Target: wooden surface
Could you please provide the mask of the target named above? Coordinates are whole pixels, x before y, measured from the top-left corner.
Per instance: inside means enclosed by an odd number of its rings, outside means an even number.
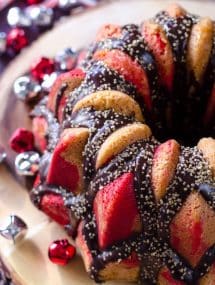
[[[64,238],[67,236],[61,228],[32,206],[26,190],[19,185],[4,166],[0,166],[0,223],[8,214],[15,213],[24,219],[28,225],[29,229],[25,238],[15,246],[10,242],[0,237],[0,254],[5,263],[12,273],[13,278],[17,284],[28,285],[76,285],[83,284],[87,285],[94,284],[88,277],[84,270],[80,257],[78,257],[66,267],[59,267],[49,262],[47,255],[47,250],[49,243],[58,238]],[[14,61],[7,69],[0,81],[0,123],[4,121],[5,112],[10,112],[13,129],[19,126],[20,122],[16,117],[16,111],[10,109],[9,101],[10,87],[15,79],[28,68],[33,59],[41,55],[53,55],[62,48],[70,46],[78,48],[87,44],[94,36],[95,32],[101,24],[109,22],[124,24],[130,22],[140,23],[144,18],[148,18],[166,6],[169,1],[122,1],[114,2],[85,14],[74,17],[57,26],[53,31],[41,37],[32,47],[27,49],[24,53],[17,57]],[[215,3],[206,1],[178,1],[191,11],[204,16],[208,15],[214,18],[215,10]],[[8,128],[0,128],[0,137],[5,143],[7,140],[8,132]],[[111,282],[106,284],[112,285],[117,283]],[[19,106],[16,108],[24,108]]]

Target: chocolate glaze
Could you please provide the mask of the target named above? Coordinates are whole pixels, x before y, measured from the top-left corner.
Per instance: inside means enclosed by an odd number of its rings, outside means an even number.
[[[215,186],[214,186],[207,184],[200,184],[198,188],[199,193],[200,193],[211,207],[215,210]]]
[[[138,152],[140,148],[144,146],[144,141],[139,141],[127,147],[127,148],[114,158],[113,158],[109,164],[98,170],[93,180],[91,181],[90,186],[86,195],[88,200],[91,204],[90,211],[87,215],[86,221],[83,230],[83,234],[88,246],[91,251],[93,258],[93,263],[91,269],[91,276],[97,281],[99,281],[99,273],[101,269],[103,269],[108,262],[112,261],[112,262],[121,260],[129,257],[132,251],[135,251],[135,247],[137,247],[139,239],[137,234],[133,234],[130,239],[126,241],[122,241],[111,247],[103,252],[102,253],[98,247],[97,234],[92,237],[92,233],[98,233],[97,232],[95,218],[93,214],[92,207],[95,196],[99,189],[113,181],[124,173],[130,172],[134,171],[136,157]]]
[[[92,205],[93,197],[90,200],[88,195],[81,195],[75,196],[61,187],[58,187],[44,184],[33,189],[31,193],[31,198],[34,204],[36,204],[40,209],[40,202],[43,196],[49,194],[54,194],[61,195],[65,202],[65,206],[72,210],[71,224],[73,225],[73,231],[77,225],[77,219],[81,218],[85,220],[85,225],[83,229],[83,233],[89,248],[93,257],[93,262],[91,268],[91,276],[99,283],[99,272],[110,262],[114,262],[128,258],[132,252],[136,252],[139,258],[142,263],[140,275],[142,282],[149,284],[156,284],[156,277],[162,266],[167,265],[170,271],[176,279],[184,281],[188,284],[192,284],[206,273],[215,260],[214,246],[207,250],[197,266],[193,271],[184,259],[171,249],[170,245],[157,238],[153,227],[143,227],[144,229],[143,233],[135,234],[131,236],[128,240],[120,241],[114,245],[105,250],[105,252],[99,250],[97,240],[97,235],[95,218],[92,211]],[[146,204],[145,212],[153,214],[155,207],[148,207],[146,201],[148,201],[147,197],[149,197],[142,192],[143,187],[136,189],[138,192],[137,197],[144,196],[143,204]],[[121,160],[119,155],[118,159],[113,159],[111,171],[106,175],[110,175],[117,160]],[[199,190],[201,194],[206,191],[203,188],[208,190],[207,184]],[[147,146],[147,142],[142,142],[143,149]],[[132,169],[134,164],[128,162],[129,168]],[[144,166],[145,162],[141,163],[138,157],[138,166],[142,164]],[[95,187],[92,194],[94,197],[97,191]],[[135,179],[140,176],[140,172],[135,174]],[[116,173],[115,175],[111,175],[113,181],[115,179]],[[154,213],[154,223],[155,225],[156,217]],[[144,184],[147,190],[148,185]],[[102,173],[107,173],[104,169]],[[121,172],[116,174],[120,176]],[[140,212],[142,211],[138,204]],[[138,156],[143,158],[143,155]]]
[[[142,36],[140,30],[138,26],[133,24],[129,24],[122,27],[122,36],[119,38],[113,38],[103,41],[98,44],[97,50],[101,49],[106,50],[111,50],[115,49],[120,50],[128,55],[136,62],[141,66],[146,73],[150,88],[152,102],[154,103],[160,99],[158,95],[158,74],[155,60],[147,45]]]
[[[214,32],[212,49],[208,65],[204,76],[203,81],[204,82],[200,91],[202,95],[201,98],[201,106],[199,109],[200,118],[202,117],[204,121],[205,114],[206,111],[208,106],[208,102],[212,92],[215,82],[215,34]],[[203,122],[203,127],[201,127],[205,130],[206,128],[206,136],[211,136],[209,135],[215,136],[215,115],[213,115],[212,119],[209,121],[205,123],[205,122]],[[210,130],[213,129],[213,131]]]
[[[198,19],[193,15],[187,14],[183,15],[176,18],[171,17],[166,11],[162,11],[155,16],[155,22],[159,24],[163,28],[172,48],[173,53],[174,57],[175,66],[174,70],[175,70],[171,103],[172,113],[173,127],[176,129],[173,129],[173,134],[176,138],[178,132],[183,134],[184,120],[184,116],[183,112],[188,94],[187,69],[187,63],[186,59],[188,43],[192,26],[196,23]]]
[[[95,173],[95,165],[97,153],[100,148],[102,144],[109,135],[119,128],[135,121],[134,117],[128,117],[124,115],[118,114],[111,110],[100,111],[96,111],[91,108],[82,109],[77,113],[71,116],[71,123],[70,127],[87,127],[91,129],[90,136],[88,142],[85,147],[84,154],[84,178],[86,186],[88,185]]]
[[[135,25],[126,25],[122,27],[122,34],[123,35],[118,38],[109,38],[100,42],[97,45],[97,49],[93,51],[95,52],[97,50],[111,50],[116,49],[121,51],[125,53],[131,57],[132,59],[137,61],[140,65],[144,66],[144,60],[141,56],[145,54],[144,53],[149,51],[143,39],[139,30],[139,27]],[[150,54],[149,53],[151,64],[155,69],[155,63],[152,55]]]
[[[142,260],[142,264],[140,276],[141,280],[144,284],[157,284],[157,277],[160,271],[164,266],[168,266],[168,268],[176,280],[182,280],[191,285],[193,281],[193,272],[185,260],[175,252],[171,248],[168,244],[157,238],[154,236],[150,235],[148,236],[144,236],[144,243],[143,241],[144,246],[141,246],[145,249],[139,252],[140,260]]]
[[[43,196],[47,194],[54,194],[59,195],[63,197],[67,197],[67,190],[61,187],[55,185],[51,185],[41,184],[33,188],[30,194],[31,201],[40,209],[41,205],[40,203]]]
[[[121,75],[107,67],[104,63],[100,62],[93,62],[88,71],[85,78],[80,86],[74,91],[71,94],[68,98],[67,103],[65,109],[65,119],[70,119],[71,114],[74,106],[77,102],[86,96],[92,93],[97,91],[108,90],[116,90],[128,94],[133,98],[136,98],[138,93],[135,87],[124,79]]]
[[[145,140],[144,145],[139,153],[136,158],[135,168],[134,171],[135,175],[134,184],[134,189],[136,197],[139,213],[140,211],[141,218],[143,225],[144,230],[144,234],[155,234],[156,230],[156,222],[155,224],[156,214],[155,199],[151,183],[151,175],[152,161],[154,152],[157,142],[153,143],[150,139],[150,142]]]
[[[78,197],[80,196],[75,196],[70,192],[63,188],[55,185],[50,185],[43,182],[43,184],[40,184],[32,189],[30,194],[30,198],[34,205],[39,209],[41,209],[41,201],[44,196],[52,194],[57,195],[62,197],[64,202],[64,206],[70,208],[68,209],[73,210],[69,212],[69,217],[70,223],[64,226],[68,234],[74,238],[76,237],[77,232],[77,228],[78,222],[80,218],[80,213],[79,208],[83,209],[84,207],[82,206],[86,203],[83,203],[84,197],[82,198]],[[66,201],[69,201],[70,203],[69,207],[67,206]],[[71,206],[75,203],[75,208]],[[71,201],[72,199],[73,203],[72,205]],[[78,203],[79,201],[79,206],[78,208]],[[80,202],[81,200],[82,204]]]
[[[207,183],[212,183],[213,180],[211,171],[209,169],[208,164],[203,157],[202,153],[196,148],[182,147],[181,152],[175,173],[174,178],[170,185],[167,187],[166,194],[158,203],[158,229],[159,233],[164,239],[169,240],[169,226],[172,220],[177,213],[181,208],[183,204],[191,192],[197,190],[199,184],[204,182]],[[198,165],[199,168],[195,167]],[[198,170],[201,169],[201,171]]]
[[[208,249],[202,257],[195,269],[194,272],[194,280],[197,280],[206,274],[209,270],[211,265],[213,265],[215,261],[215,244]]]
[[[188,264],[183,257],[178,254],[173,250],[172,251],[171,247],[165,251],[165,247],[169,246],[167,245],[169,244],[165,244],[163,245],[164,255],[164,259],[165,263],[173,276],[176,280],[181,280],[190,285],[194,284],[194,272]]]
[[[155,16],[155,22],[162,26],[171,45],[174,54],[174,58],[175,62],[179,61],[179,63],[182,62],[186,62],[186,60],[187,46],[190,33],[191,30],[193,25],[197,22],[198,18],[195,16],[188,13],[185,13],[185,15],[182,15],[175,18],[171,17],[166,11],[162,11]]]
[[[99,189],[100,188],[110,183],[120,176],[124,173],[130,172],[134,169],[135,163],[135,158],[142,144],[142,140],[129,146],[118,155],[110,161],[107,165],[102,168],[99,169],[96,174],[94,178],[91,182],[89,186],[88,192],[85,194],[88,196],[86,196],[88,200],[91,205],[91,209],[92,211],[92,206],[95,196]],[[87,241],[88,234],[86,235],[86,239]],[[92,247],[89,244],[90,248]]]
[[[64,93],[68,87],[68,84],[67,83],[63,83],[58,92],[56,98],[55,108],[55,112],[54,112],[56,119],[58,115],[58,109],[61,102],[62,96],[63,98]]]
[[[102,144],[109,135],[117,129],[135,121],[134,117],[128,117],[117,114],[113,110],[97,111],[92,108],[87,108],[80,110],[76,113],[72,113],[75,103],[93,92],[100,90],[119,90],[129,95],[137,101],[140,96],[134,86],[126,81],[121,75],[107,67],[104,63],[91,61],[87,68],[86,77],[80,86],[69,95],[65,110],[65,119],[63,123],[63,128],[74,127],[85,127],[90,129],[90,135],[83,154],[84,158],[84,170],[85,190],[82,195],[75,196],[64,189],[44,184],[33,190],[31,196],[32,201],[39,207],[42,196],[51,193],[59,194],[63,197],[65,206],[71,210],[71,215],[75,216],[76,220],[83,219],[83,236],[92,255],[92,262],[90,272],[92,278],[99,282],[100,278],[99,273],[110,262],[119,262],[135,252],[140,263],[140,282],[147,284],[156,284],[160,269],[167,266],[174,278],[189,284],[196,284],[199,278],[205,274],[215,260],[214,246],[207,250],[197,266],[193,269],[182,256],[177,253],[169,242],[170,238],[170,225],[174,217],[181,209],[188,196],[194,191],[198,191],[214,210],[214,184],[211,171],[201,152],[196,148],[182,147],[174,177],[167,188],[163,198],[156,203],[151,182],[151,175],[154,152],[159,143],[153,138],[138,141],[129,145],[120,153],[95,172],[96,155]],[[142,226],[141,232],[134,233],[126,240],[120,241],[104,250],[100,249],[98,245],[96,220],[93,210],[93,202],[98,191],[124,174],[129,172],[134,174],[134,190]],[[188,15],[174,19],[168,16],[166,12],[160,12],[155,19],[163,28],[172,46],[177,73],[175,74],[174,93],[171,104],[174,112],[173,121],[177,118],[179,109],[183,107],[179,101],[186,97],[188,93],[180,94],[186,87],[180,85],[185,77],[184,73],[188,39],[193,24],[198,20],[194,16]],[[122,34],[120,38],[108,39],[91,47],[91,54],[97,49],[120,49],[140,64],[146,72],[150,84],[156,84],[157,76],[156,66],[154,59],[143,40],[136,25],[127,25],[122,28]],[[159,87],[154,88],[155,92],[152,98],[156,120],[161,119],[159,123],[165,122],[159,112],[163,113],[166,107],[166,98],[160,100]],[[41,172],[46,173],[47,169],[47,162],[50,158],[49,153],[41,161]],[[40,104],[34,111],[34,115],[41,116],[46,111],[45,106]],[[55,124],[53,117],[49,120],[50,125]],[[180,125],[176,130],[180,130]],[[57,142],[58,134],[55,138]]]
[[[193,72],[190,74],[188,83],[189,89],[187,99],[184,104],[185,106],[184,110],[185,116],[185,126],[189,125],[190,127],[185,134],[191,141],[191,143],[197,141],[199,137],[215,136],[215,132],[212,129],[213,125],[215,125],[215,115],[211,120],[205,123],[205,119],[204,121],[206,109],[208,106],[209,99],[212,93],[213,87],[215,80],[215,33],[213,39],[212,48],[209,60],[208,61],[207,67],[202,79],[201,82],[197,82]],[[184,128],[186,132],[187,128]]]
[[[33,188],[30,194],[31,201],[40,209],[41,205],[41,200],[43,196],[49,194],[53,194],[60,195],[64,200],[64,205],[68,208],[72,210],[72,213],[74,217],[78,220],[85,217],[88,209],[89,207],[88,201],[86,199],[85,195],[75,195],[71,192],[64,188],[59,186],[47,184],[48,183],[43,183]]]
[[[129,257],[134,251],[136,246],[135,246],[138,242],[143,236],[134,236],[128,240],[120,242],[117,244],[105,250],[105,255],[103,251],[103,253],[99,253],[94,257],[92,265],[90,274],[93,279],[97,282],[101,282],[100,278],[99,280],[98,272],[105,268],[106,264],[111,262],[120,261]]]
[[[167,98],[163,93],[161,97],[161,89],[158,80],[158,73],[155,60],[153,56],[143,38],[137,25],[130,24],[122,27],[122,35],[118,38],[109,38],[98,43],[94,47],[91,51],[91,59],[94,53],[99,50],[112,50],[114,49],[122,51],[133,59],[133,61],[139,64],[145,72],[149,84],[151,101],[152,101],[153,110],[146,110],[144,102],[141,95],[137,99],[142,107],[145,116],[148,122],[152,128],[157,138],[159,138],[161,133],[165,128],[165,120],[164,111],[167,107]]]
[[[33,190],[32,199],[39,207],[40,200],[42,196],[49,193],[53,193],[63,195],[65,201],[65,205],[79,218],[84,220],[83,234],[93,258],[93,262],[91,268],[91,277],[100,282],[99,273],[109,261],[115,262],[126,258],[130,256],[132,252],[136,252],[141,264],[141,272],[140,277],[142,281],[148,284],[156,284],[157,275],[162,266],[167,265],[174,278],[185,281],[188,284],[193,284],[195,279],[207,271],[211,264],[211,259],[207,258],[210,254],[206,253],[202,260],[204,260],[204,264],[200,262],[196,269],[192,270],[184,259],[175,252],[168,243],[169,225],[173,217],[178,212],[189,193],[195,189],[196,185],[204,181],[211,181],[211,173],[209,172],[207,164],[197,149],[183,148],[176,171],[175,178],[168,188],[167,193],[159,204],[157,209],[152,189],[151,182],[151,168],[154,150],[158,142],[150,138],[149,140],[141,141],[135,143],[129,146],[96,173],[84,195],[76,197],[71,193],[57,189],[47,189],[47,185],[39,191]],[[131,236],[128,240],[120,242],[104,251],[103,253],[98,247],[96,221],[92,209],[94,199],[97,192],[102,187],[113,181],[118,177],[127,172],[133,172],[135,176],[135,194],[137,199],[137,203],[143,225],[143,232]],[[89,109],[85,109],[73,115],[74,125],[88,127],[92,130],[96,123],[96,111]],[[104,122],[98,121],[98,132],[104,126]],[[196,169],[196,165],[201,165],[201,173]],[[172,210],[175,214],[171,214],[165,209]],[[200,188],[199,193],[205,192]],[[181,188],[187,191],[178,191]],[[207,259],[207,267],[205,265]]]
[[[91,199],[93,199],[99,188],[104,186],[110,183],[123,174],[129,172],[133,172],[135,167],[136,162],[136,158],[138,154],[142,148],[142,145],[144,145],[144,141],[138,141],[134,143],[125,148],[122,152],[115,157],[107,164],[102,168],[98,169],[94,178],[91,182],[88,190],[90,195],[92,195]]]
[[[48,125],[47,138],[48,143],[47,148],[48,151],[52,152],[54,149],[57,143],[60,133],[60,126],[54,115],[51,111],[47,109],[46,105],[47,101],[47,97],[45,97],[45,98],[41,100],[39,104],[35,106],[35,107],[31,113],[31,117],[44,117]]]
[[[151,141],[136,143],[138,150],[135,154],[135,144],[129,147],[114,159],[106,166],[97,173],[92,183],[89,192],[91,196],[89,200],[93,201],[95,194],[100,187],[109,183],[125,172],[135,171],[135,188],[138,206],[142,218],[144,239],[141,248],[145,248],[146,252],[140,252],[135,246],[131,249],[135,250],[143,263],[141,267],[141,278],[143,282],[147,281],[150,284],[156,284],[156,277],[162,266],[167,265],[174,278],[185,281],[188,284],[194,284],[195,276],[199,276],[199,270],[202,269],[203,264],[199,265],[198,269],[192,270],[185,260],[175,252],[171,248],[168,242],[168,235],[169,227],[173,214],[167,215],[168,211],[164,211],[166,214],[164,218],[162,210],[166,209],[174,211],[174,216],[178,212],[183,202],[192,190],[192,184],[194,188],[200,181],[211,181],[211,174],[205,161],[200,153],[196,150],[187,148],[182,150],[181,158],[178,165],[175,176],[177,180],[171,184],[165,197],[158,207],[158,212],[155,212],[156,206],[152,192],[150,198],[150,155],[152,160],[153,149],[157,145]],[[88,237],[90,233],[85,228],[84,233],[85,238],[90,249],[95,250],[95,257],[98,253],[96,241],[88,243]],[[97,264],[94,260],[93,267],[93,277],[100,272],[104,261]],[[118,256],[114,251],[110,254],[112,261],[117,261]],[[157,219],[159,220],[158,227],[158,236],[156,239],[156,224]],[[196,165],[201,165],[201,175],[196,168]],[[164,234],[160,231],[161,227],[167,230]],[[211,267],[211,263],[207,263],[207,268]],[[184,191],[178,191],[182,186]],[[96,226],[94,223],[94,233],[96,230]],[[135,163],[133,157],[137,158]],[[129,152],[130,148],[132,148],[132,152]],[[146,226],[144,228],[144,218]],[[177,196],[176,200],[173,195]],[[154,237],[154,242],[151,241]],[[140,152],[139,156],[136,155]],[[143,183],[142,187],[139,186]],[[161,241],[158,240],[162,237]],[[189,188],[185,188],[189,185]],[[165,220],[165,226],[163,223]]]

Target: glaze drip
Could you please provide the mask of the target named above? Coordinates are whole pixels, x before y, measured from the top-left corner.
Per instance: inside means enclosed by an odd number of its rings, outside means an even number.
[[[35,107],[31,113],[31,117],[41,117],[45,118],[46,122],[47,122],[48,128],[46,135],[47,135],[47,142],[48,140],[47,150],[51,152],[53,151],[58,141],[60,133],[60,126],[57,120],[51,111],[48,110],[46,106],[47,101],[47,97],[45,97],[39,104],[35,106]]]
[[[158,229],[161,236],[165,239],[169,239],[169,226],[173,218],[180,209],[187,198],[192,191],[196,191],[200,183],[213,183],[212,174],[208,166],[208,164],[203,157],[202,153],[195,147],[191,149],[192,148],[186,147],[182,147],[181,153],[174,177],[172,183],[167,187],[166,194],[158,203]],[[180,189],[180,191],[177,190]]]
[[[60,88],[57,94],[55,109],[55,112],[54,112],[56,119],[58,115],[58,109],[62,98],[64,94],[64,93],[68,87],[68,84],[66,83],[64,83]]]
[[[97,154],[101,146],[107,137],[112,133],[121,127],[126,125],[135,121],[134,117],[128,117],[124,115],[115,112],[111,110],[96,111],[91,108],[82,109],[71,117],[71,123],[70,127],[88,127],[90,130],[90,135],[84,151],[84,176],[85,184],[88,185],[93,177],[95,173],[95,165]]]
[[[140,270],[139,279],[141,284],[157,284],[157,279],[160,271],[163,267],[167,267],[173,277],[190,285],[199,283],[199,278],[206,274],[215,260],[214,245],[206,251],[196,267],[192,268],[188,263],[170,244],[170,225],[176,214],[180,212],[184,203],[190,194],[194,192],[199,192],[211,208],[215,211],[215,190],[211,170],[202,153],[195,147],[182,147],[174,177],[168,186],[164,197],[157,202],[154,195],[152,183],[152,169],[155,150],[160,143],[153,137],[131,143],[99,169],[95,170],[97,154],[105,140],[118,129],[136,121],[134,116],[128,117],[110,110],[96,110],[92,108],[85,108],[73,113],[74,105],[83,98],[97,91],[108,90],[116,90],[127,94],[140,103],[146,121],[153,129],[153,133],[158,138],[161,130],[166,129],[167,106],[169,101],[172,109],[173,126],[176,126],[175,132],[182,131],[187,121],[182,114],[189,114],[190,110],[186,109],[184,113],[179,111],[185,107],[183,102],[194,102],[189,93],[186,65],[187,48],[191,30],[194,24],[198,22],[198,18],[189,14],[174,18],[170,17],[166,12],[160,12],[154,19],[163,29],[170,43],[174,56],[175,71],[173,89],[173,94],[164,94],[159,81],[155,59],[142,37],[137,25],[128,25],[121,27],[121,36],[107,39],[91,45],[87,58],[86,76],[79,87],[74,90],[67,98],[62,129],[83,127],[89,129],[89,137],[83,152],[83,175],[85,187],[82,194],[76,196],[65,189],[51,185],[46,185],[45,180],[50,153],[45,154],[41,163],[41,180],[43,184],[32,190],[31,197],[32,201],[40,208],[41,199],[44,195],[53,194],[59,195],[63,198],[64,204],[71,212],[71,223],[76,226],[80,219],[83,224],[82,232],[83,237],[92,256],[92,263],[90,269],[91,278],[101,283],[101,272],[110,261],[119,263],[133,254],[137,255]],[[99,191],[125,173],[132,173],[134,177],[134,191],[141,222],[139,232],[132,233],[128,239],[119,241],[104,250],[99,249],[97,224],[93,208],[94,199]],[[108,67],[105,63],[93,60],[93,56],[96,51],[103,50],[109,51],[114,49],[122,51],[145,71],[150,88],[153,110],[149,113],[141,101],[141,97],[134,85],[128,82],[122,75]],[[33,116],[47,116],[50,134],[54,129],[53,137],[49,137],[49,151],[53,150],[57,142],[60,130],[55,118],[42,103],[34,109]],[[215,72],[214,49],[214,44],[207,71],[209,75],[207,92],[209,97],[213,85]],[[57,96],[57,104],[58,106],[66,86],[62,85]],[[203,88],[194,82],[196,90]]]
[[[137,98],[138,93],[135,87],[124,79],[121,75],[107,67],[103,62],[97,61],[98,62],[93,62],[89,69],[85,78],[80,86],[76,90],[72,92],[67,101],[64,114],[66,119],[70,119],[71,114],[74,106],[77,102],[86,96],[97,91],[108,90],[115,90],[120,91],[126,94],[128,94],[133,98]]]
[[[171,17],[167,12],[163,11],[155,15],[155,22],[160,25],[163,29],[170,43],[173,52],[173,56],[175,64],[174,70],[175,70],[172,96],[171,101],[172,115],[173,125],[176,126],[177,131],[183,134],[183,130],[186,129],[185,127],[184,116],[182,115],[182,111],[185,107],[184,101],[185,103],[188,95],[187,68],[187,52],[188,42],[193,25],[197,22],[198,18],[194,16],[187,13],[185,15],[179,16],[175,18]],[[177,137],[177,134],[175,134],[173,129],[173,135]]]
[[[145,115],[150,124],[154,128],[155,134],[158,138],[160,135],[160,131],[164,129],[165,125],[165,116],[163,116],[164,112],[163,112],[167,107],[167,97],[161,94],[162,91],[158,82],[158,73],[156,63],[154,58],[143,38],[141,34],[138,26],[130,24],[122,27],[122,36],[118,38],[109,38],[96,44],[93,50],[91,56],[92,57],[95,52],[99,50],[119,50],[123,52],[132,58],[134,62],[138,63],[142,68],[146,74],[147,79],[149,84],[151,94],[150,95],[152,103],[153,108],[153,112],[150,111],[150,116],[144,106],[141,97],[137,98],[138,102],[142,105],[145,110]],[[150,120],[151,116],[153,118]]]
[[[215,187],[211,185],[207,184],[203,183],[205,184],[200,184],[198,188],[199,193],[200,193],[210,206],[211,207],[215,210]]]

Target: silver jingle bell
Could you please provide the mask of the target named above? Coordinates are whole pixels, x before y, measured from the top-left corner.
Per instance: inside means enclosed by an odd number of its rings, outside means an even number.
[[[43,90],[49,92],[54,83],[58,76],[58,73],[56,72],[52,72],[54,73],[48,74],[45,75],[42,83],[41,86]]]
[[[0,32],[0,54],[5,52],[6,50],[6,33],[2,32]]]
[[[15,215],[10,215],[3,224],[0,228],[0,235],[7,239],[12,240],[13,240],[14,243],[16,239],[19,238],[23,237],[27,229],[27,226],[25,222],[19,217]]]
[[[77,59],[77,53],[71,48],[67,48],[57,54],[55,58],[55,60],[60,69],[63,71],[71,70],[75,66]]]
[[[26,12],[29,16],[35,25],[42,26],[50,26],[52,22],[54,14],[52,9],[44,6],[30,6],[30,7],[26,9]]]
[[[21,175],[22,176],[33,176],[38,172],[39,168],[40,160],[40,154],[34,151],[26,151],[28,152],[24,152],[17,155],[15,159],[15,167],[17,174]]]
[[[13,86],[13,90],[17,98],[24,101],[29,101],[34,98],[38,96],[41,91],[41,87],[38,83],[33,80],[28,76],[23,76],[16,79]]]
[[[14,7],[10,9],[7,15],[7,21],[10,26],[16,26],[25,27],[29,27],[31,25],[31,21],[30,17],[27,16],[24,11],[17,7]]]
[[[1,145],[0,148],[0,165],[3,161],[4,163],[5,158],[6,160],[7,155],[3,147]]]
[[[79,4],[79,1],[77,0],[58,0],[58,6],[63,9],[67,9],[71,8],[78,5],[76,4]]]
[[[98,4],[98,0],[80,0],[80,3],[86,7],[93,7],[97,5]]]

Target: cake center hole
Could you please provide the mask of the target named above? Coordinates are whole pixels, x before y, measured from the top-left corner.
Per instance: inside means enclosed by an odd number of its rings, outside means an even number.
[[[159,132],[152,126],[151,127],[153,135],[154,133],[155,138],[159,140],[160,142],[164,142],[169,139],[174,139],[180,144],[185,146],[192,147],[196,146],[201,138],[206,137],[214,137],[215,135],[215,131],[212,126],[207,128],[202,127],[198,127],[198,123],[194,129],[194,127],[190,127],[189,124],[186,126],[179,126],[171,128],[171,130],[163,130]]]

